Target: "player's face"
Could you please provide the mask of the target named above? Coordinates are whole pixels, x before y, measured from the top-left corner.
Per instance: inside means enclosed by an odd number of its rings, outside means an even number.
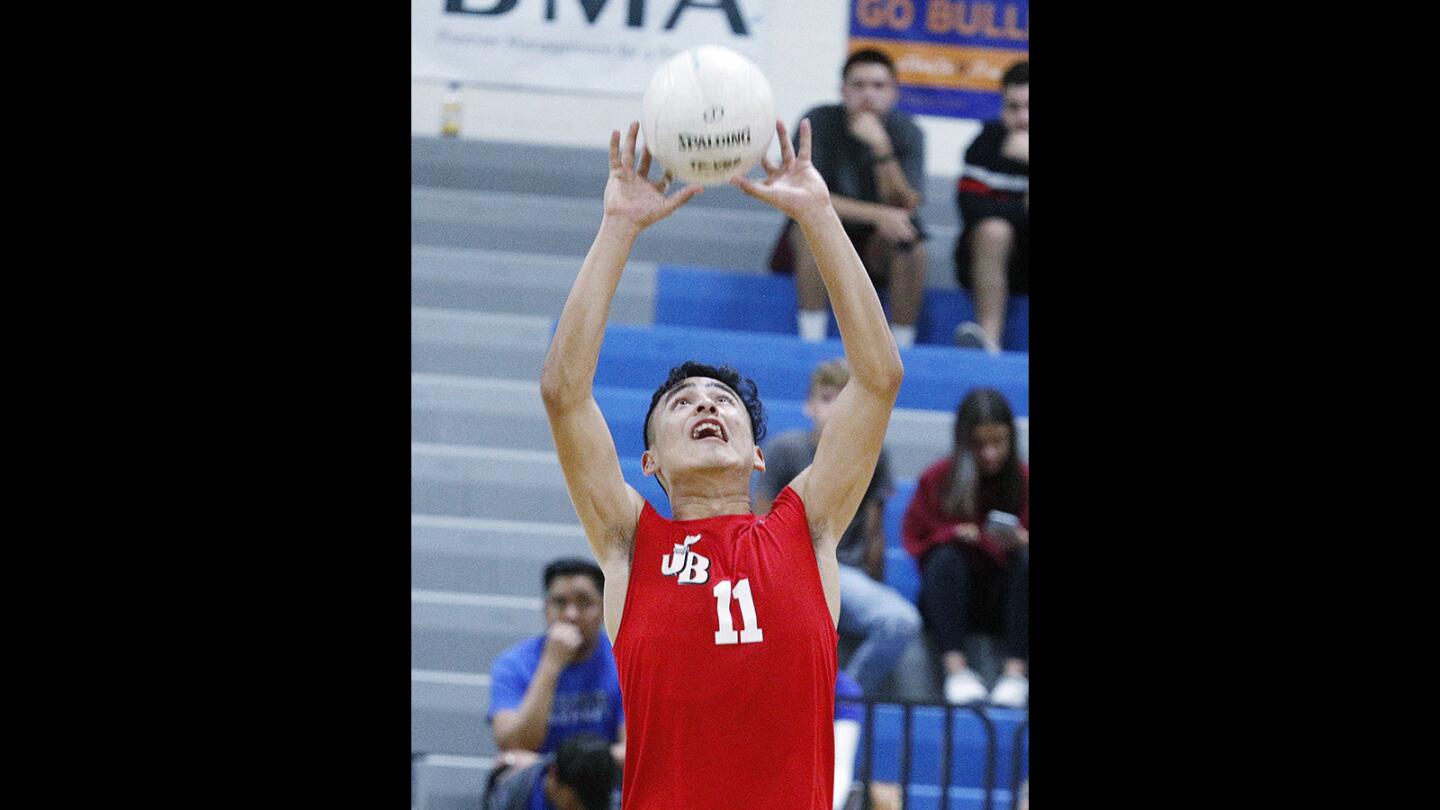
[[[971,445],[980,473],[985,476],[995,475],[1002,469],[1011,452],[1011,430],[1004,423],[993,422],[979,424],[973,431]]]
[[[830,385],[823,385],[816,388],[807,399],[803,411],[813,420],[815,433],[823,431],[825,425],[828,420],[834,403],[843,387]]]
[[[673,480],[677,473],[701,469],[732,468],[748,477],[758,461],[748,412],[739,396],[725,384],[709,378],[691,376],[661,397],[651,417],[652,443],[647,455],[647,472],[655,472],[663,468],[667,479]]]
[[[848,113],[853,116],[861,112],[872,112],[881,116],[888,114],[898,100],[898,86],[894,77],[886,66],[874,63],[858,63],[851,66],[842,83],[842,99]]]
[[[1012,85],[1005,88],[1002,99],[1001,116],[1004,125],[1008,131],[1028,131],[1028,83],[1019,85]]]
[[[545,612],[547,627],[561,621],[576,625],[580,630],[584,641],[581,648],[581,656],[594,648],[603,616],[602,594],[593,579],[587,574],[557,576],[552,580],[546,595]]]

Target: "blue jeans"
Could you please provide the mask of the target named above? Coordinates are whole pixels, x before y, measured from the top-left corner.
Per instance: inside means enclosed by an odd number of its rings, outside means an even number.
[[[840,563],[839,576],[841,603],[838,632],[844,635],[860,636],[864,640],[853,653],[845,669],[860,685],[867,694],[879,686],[896,666],[906,648],[920,633],[921,618],[917,608],[890,586],[872,579],[861,569]]]

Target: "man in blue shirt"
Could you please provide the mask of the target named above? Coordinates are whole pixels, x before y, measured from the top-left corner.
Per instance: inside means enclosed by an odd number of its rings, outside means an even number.
[[[583,732],[597,735],[610,744],[617,765],[624,765],[624,723],[617,669],[609,640],[601,630],[603,615],[603,573],[592,561],[569,558],[552,561],[544,570],[546,633],[524,640],[502,653],[493,663],[488,719],[500,751],[554,752],[567,737]]]

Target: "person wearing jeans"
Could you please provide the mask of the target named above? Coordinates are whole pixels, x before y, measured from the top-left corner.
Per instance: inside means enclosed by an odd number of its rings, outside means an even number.
[[[872,694],[894,670],[907,646],[920,635],[921,619],[917,607],[883,581],[885,541],[883,529],[884,502],[891,488],[888,457],[882,449],[873,478],[858,510],[837,549],[841,603],[838,631],[842,636],[861,638],[844,670],[859,683],[866,694]],[[812,420],[813,429],[787,432],[772,439],[764,449],[767,467],[758,480],[755,512],[764,515],[782,488],[812,461],[832,405],[850,377],[844,360],[834,360],[821,364],[812,374],[810,390],[802,411]]]

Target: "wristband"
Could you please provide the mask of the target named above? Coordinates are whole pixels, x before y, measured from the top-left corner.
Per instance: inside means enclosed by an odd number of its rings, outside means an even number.
[[[881,157],[874,158],[872,162],[876,164],[882,163],[898,159],[893,152]]]

